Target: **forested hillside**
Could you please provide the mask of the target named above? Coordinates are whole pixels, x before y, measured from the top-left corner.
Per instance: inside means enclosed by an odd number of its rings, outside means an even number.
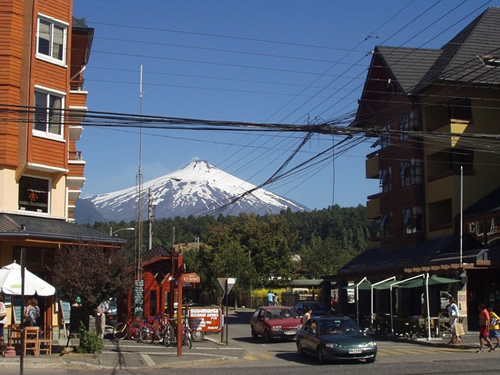
[[[184,243],[184,258],[188,271],[198,273],[202,279],[201,293],[210,295],[218,292],[217,277],[236,277],[238,281],[236,288],[240,294],[245,295],[250,289],[263,287],[268,288],[282,286],[288,280],[302,277],[311,278],[320,278],[326,275],[333,275],[348,261],[365,249],[371,237],[376,236],[377,224],[366,219],[366,210],[364,206],[342,208],[336,205],[325,209],[308,212],[293,213],[289,211],[276,215],[257,216],[250,215],[210,217],[165,219],[153,222],[153,246],[169,247],[174,243]],[[113,231],[126,227],[133,227],[135,223],[95,223],[94,228],[108,233],[111,224]],[[129,239],[130,254],[134,253],[134,239],[133,232],[122,232],[119,236]],[[148,247],[147,240],[148,228],[144,224],[144,250]]]

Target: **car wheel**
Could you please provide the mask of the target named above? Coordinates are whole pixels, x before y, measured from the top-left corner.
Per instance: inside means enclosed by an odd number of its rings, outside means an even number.
[[[324,364],[325,362],[324,354],[322,349],[320,348],[318,348],[317,351],[317,355],[318,361],[320,364]]]
[[[376,356],[374,356],[366,359],[366,363],[374,363],[376,359]]]
[[[193,341],[203,341],[205,336],[205,332],[203,331],[193,331],[192,334]]]
[[[267,344],[268,343],[272,341],[272,336],[269,330],[265,330],[264,335],[264,340]]]
[[[251,334],[254,339],[257,339],[258,337],[258,335],[253,328],[252,326],[251,330]]]
[[[302,347],[299,341],[297,341],[297,351],[299,356],[304,356],[304,352]]]

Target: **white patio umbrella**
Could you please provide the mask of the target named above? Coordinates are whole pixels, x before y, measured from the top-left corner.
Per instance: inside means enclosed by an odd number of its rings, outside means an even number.
[[[22,293],[21,267],[18,263],[13,263],[0,268],[0,292],[11,295],[21,295]],[[32,295],[36,294],[40,296],[47,296],[55,294],[55,288],[51,285],[26,269],[25,270],[25,276],[24,295]]]

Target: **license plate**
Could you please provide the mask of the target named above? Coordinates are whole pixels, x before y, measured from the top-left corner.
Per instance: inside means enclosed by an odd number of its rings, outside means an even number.
[[[361,354],[362,352],[362,350],[360,349],[349,349],[349,354]]]
[[[294,331],[284,331],[284,334],[287,335],[294,335],[297,333]]]

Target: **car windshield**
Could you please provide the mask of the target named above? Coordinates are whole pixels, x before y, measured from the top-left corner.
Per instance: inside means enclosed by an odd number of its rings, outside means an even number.
[[[328,320],[320,322],[319,334],[323,335],[324,334],[344,334],[348,333],[361,332],[359,327],[354,321],[348,320]]]
[[[281,319],[298,318],[298,315],[296,311],[292,308],[285,308],[281,309],[275,309],[269,310],[266,312],[265,319]]]

